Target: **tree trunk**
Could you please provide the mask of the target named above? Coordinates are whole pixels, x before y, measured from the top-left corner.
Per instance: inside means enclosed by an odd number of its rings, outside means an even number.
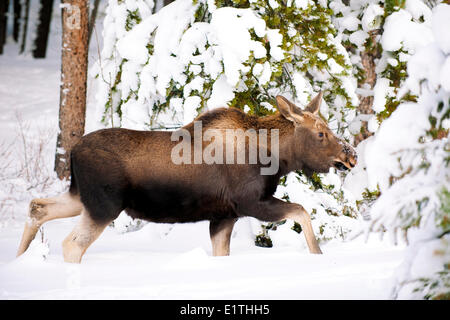
[[[7,16],[9,5],[9,0],[3,0],[1,1],[0,2],[0,54],[3,54],[3,49],[4,45],[6,42],[7,20]]]
[[[21,22],[20,22],[22,7],[21,0],[14,0],[13,7],[14,16],[13,23],[13,38],[15,42],[18,42],[19,40],[20,26]]]
[[[29,4],[30,0],[24,0],[24,5],[21,5],[22,12],[21,15],[23,17],[23,21],[21,21],[20,26],[21,30],[22,30],[20,34],[22,39],[21,40],[20,49],[19,53],[24,53],[25,51],[26,42],[28,25],[29,9]]]
[[[380,51],[377,45],[376,38],[380,31],[381,30],[374,30],[369,32],[373,45],[372,47],[361,53],[361,62],[363,66],[365,74],[365,79],[359,85],[359,87],[367,85],[372,89],[374,88],[376,81],[375,63],[375,59],[380,57]],[[375,114],[372,108],[374,97],[372,96],[365,97],[360,97],[360,105],[358,106],[358,110],[359,114]],[[365,121],[363,121],[360,133],[355,136],[355,145],[357,145],[362,141],[373,135],[368,129],[368,123]]]
[[[94,27],[95,29],[95,24],[100,0],[94,0],[94,5],[90,15],[89,25],[88,36],[88,43],[89,45],[90,41],[92,34]]]
[[[55,159],[55,171],[60,179],[70,178],[70,154],[71,150],[84,134],[86,103],[87,71],[88,55],[88,23],[89,19],[88,0],[62,0],[63,5],[62,16],[62,55],[61,76],[60,99],[59,122],[59,132],[57,140],[57,147]]]
[[[34,43],[33,58],[45,58],[46,54],[49,33],[52,13],[53,5],[53,0],[40,0],[41,7],[39,13],[39,20],[37,28],[37,34]]]

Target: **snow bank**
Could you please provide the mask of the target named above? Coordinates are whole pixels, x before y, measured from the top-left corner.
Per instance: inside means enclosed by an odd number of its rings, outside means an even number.
[[[46,259],[31,259],[31,255],[40,254],[31,249],[30,255],[15,260],[14,253],[10,248],[15,246],[23,228],[11,228],[3,230],[0,239],[0,299],[206,299],[386,299],[391,275],[400,262],[403,248],[390,245],[375,238],[366,243],[361,239],[345,243],[330,243],[322,248],[326,254],[319,256],[310,254],[300,247],[287,244],[268,249],[255,247],[252,243],[233,237],[231,244],[231,255],[227,257],[212,257],[207,223],[177,225],[167,234],[156,238],[152,223],[137,232],[120,234],[109,227],[88,250],[80,266],[63,262],[60,243],[71,230],[76,220],[52,221],[46,225],[50,251]],[[245,221],[238,221],[237,228],[245,227]]]

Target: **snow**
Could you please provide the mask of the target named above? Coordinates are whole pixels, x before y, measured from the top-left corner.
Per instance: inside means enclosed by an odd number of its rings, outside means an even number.
[[[294,0],[295,4],[298,8],[305,9],[307,9],[310,0]]]
[[[450,92],[450,77],[448,76],[450,73],[450,56],[448,56],[445,61],[440,72],[440,83],[445,90]]]
[[[433,34],[428,26],[424,23],[417,23],[412,20],[412,14],[405,10],[401,9],[398,11],[393,13],[387,17],[384,26],[384,32],[381,38],[381,43],[384,50],[391,51],[396,51],[403,47],[404,49],[413,53],[415,48],[425,45],[433,41]]]
[[[450,28],[450,6],[445,4],[441,4],[433,8],[433,17],[432,28],[435,35],[437,44],[438,44],[443,52],[450,55],[450,40],[447,32]]]
[[[330,72],[334,74],[338,74],[344,71],[343,67],[338,64],[337,63],[333,58],[329,58],[327,62],[330,69]]]
[[[121,234],[109,227],[88,250],[80,266],[63,262],[60,243],[73,227],[76,217],[67,220],[51,221],[45,227],[45,235],[48,239],[50,252],[44,260],[41,253],[46,253],[46,247],[35,241],[27,252],[19,258],[14,259],[15,249],[21,232],[20,228],[3,229],[0,239],[0,299],[302,299],[386,299],[391,275],[401,261],[403,246],[395,247],[374,237],[366,243],[361,238],[347,243],[331,243],[322,247],[325,254],[320,256],[312,255],[297,247],[286,245],[268,249],[255,247],[242,231],[248,229],[248,221],[242,220],[236,225],[231,244],[231,255],[227,257],[212,257],[207,223],[186,224],[174,225],[167,235],[159,234],[155,229],[158,225],[150,223],[138,231]],[[298,240],[299,235],[292,232]]]
[[[270,54],[272,58],[276,61],[281,61],[284,57],[284,52],[281,48],[283,38],[279,30],[275,29],[269,29],[271,30],[267,30],[267,37],[269,41],[271,49],[270,50]]]
[[[345,17],[344,17],[339,20],[340,25],[345,29],[349,30],[350,31],[356,31],[358,28],[359,23],[360,25],[360,20],[354,15],[350,15]]]
[[[388,187],[390,175],[396,176],[400,176],[402,169],[398,167],[398,163],[394,160],[397,158],[396,151],[406,149],[419,147],[419,138],[429,126],[426,110],[415,104],[406,103],[399,106],[393,114],[381,124],[380,129],[377,133],[376,138],[372,142],[366,151],[365,157],[368,167],[369,185],[372,189],[376,189],[376,185],[379,184],[382,190]],[[398,128],[408,128],[408,130],[398,130]],[[412,113],[416,117],[409,117]],[[379,175],[383,171],[383,178]]]
[[[253,51],[254,57],[258,59],[266,56],[266,50],[260,42],[251,40],[251,36],[248,30],[253,28],[258,37],[262,37],[266,34],[266,30],[265,22],[255,16],[252,10],[248,9],[239,9],[226,7],[216,10],[213,14],[211,21],[211,27],[217,38],[217,43],[221,49],[223,57],[224,70],[228,83],[233,86],[236,86],[239,80],[240,72],[246,70],[247,66],[244,66],[244,62],[248,59],[250,51]],[[271,51],[277,58],[281,54],[276,48],[280,39],[276,35],[277,31],[273,30],[268,35],[269,41],[277,43]],[[228,28],[224,28],[225,24]]]
[[[366,9],[363,16],[361,20],[361,23],[363,30],[367,32],[375,29],[379,27],[380,26],[381,18],[384,14],[384,9],[377,4],[370,4]]]
[[[374,98],[373,105],[372,107],[375,112],[381,112],[385,109],[386,101],[386,97],[392,94],[392,90],[389,85],[390,85],[390,80],[386,78],[378,78],[376,83],[374,87]]]
[[[260,75],[258,77],[259,83],[263,85],[269,82],[272,74],[270,63],[266,61],[262,66],[262,71]]]
[[[362,30],[359,30],[352,33],[349,38],[349,41],[359,47],[361,47],[365,42],[368,37],[368,33]]]
[[[422,18],[427,21],[431,19],[431,17],[432,13],[430,9],[423,1],[419,0],[407,0],[405,3],[405,9],[412,14],[412,15],[415,20],[420,20],[418,19]]]
[[[193,121],[194,119],[197,115],[196,108],[199,106],[200,102],[200,97],[196,96],[191,96],[187,98],[186,98],[183,106],[184,112],[183,125],[185,125]]]
[[[225,76],[222,75],[214,82],[211,95],[207,105],[210,110],[227,105],[234,97],[233,88],[228,83]]]

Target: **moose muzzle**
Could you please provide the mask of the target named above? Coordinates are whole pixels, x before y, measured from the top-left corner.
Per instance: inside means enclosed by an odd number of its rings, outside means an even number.
[[[334,164],[333,162],[334,167],[338,169],[339,170],[349,170],[356,166],[357,162],[357,156],[356,152],[353,147],[348,144],[349,143],[341,142],[342,146],[342,149],[338,156],[334,159]]]

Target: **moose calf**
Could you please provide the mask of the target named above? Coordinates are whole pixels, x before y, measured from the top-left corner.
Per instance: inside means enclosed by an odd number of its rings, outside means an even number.
[[[63,255],[66,262],[80,263],[84,253],[103,231],[123,210],[132,217],[154,222],[175,223],[209,220],[213,256],[229,255],[230,238],[233,227],[238,218],[248,216],[272,222],[288,219],[298,222],[301,226],[311,253],[321,253],[311,225],[310,216],[300,204],[283,202],[274,196],[280,177],[294,170],[302,170],[307,173],[326,172],[332,167],[342,170],[350,169],[356,165],[356,153],[352,147],[335,136],[318,114],[323,94],[319,93],[303,111],[281,95],[276,97],[279,113],[263,117],[250,116],[235,108],[214,109],[201,115],[193,122],[180,129],[195,137],[195,123],[201,123],[201,134],[212,128],[217,134],[212,141],[188,141],[182,148],[188,161],[173,163],[174,149],[180,144],[172,138],[175,132],[163,131],[138,131],[115,128],[96,131],[84,136],[71,152],[71,184],[68,192],[53,198],[31,200],[29,214],[17,255],[25,252],[42,224],[53,219],[70,217],[81,215],[78,224],[63,242]],[[269,132],[266,143],[259,139],[256,146],[271,156],[271,161],[277,161],[276,170],[270,174],[263,174],[261,169],[267,168],[268,164],[259,158],[251,163],[197,162],[195,151],[204,150],[214,143],[216,147],[211,154],[215,160],[225,157],[225,150],[233,150],[232,155],[251,151],[250,139],[245,139],[246,132],[257,132],[262,130]],[[239,135],[234,139],[222,139],[231,129],[244,133],[244,145],[238,145]],[[184,150],[185,146],[194,148],[193,155]]]

